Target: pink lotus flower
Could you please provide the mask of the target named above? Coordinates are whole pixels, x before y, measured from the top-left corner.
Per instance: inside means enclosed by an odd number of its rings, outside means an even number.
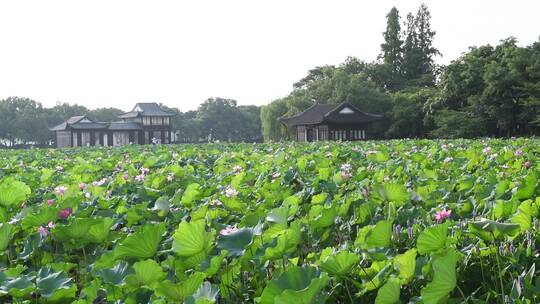
[[[442,161],[445,163],[449,163],[453,161],[453,158],[451,157],[447,157]]]
[[[147,168],[141,167],[140,170],[141,174],[144,175],[148,174],[149,173],[149,169]]]
[[[135,176],[135,180],[138,182],[143,182],[145,180],[145,176],[144,174],[140,174],[140,175]]]
[[[520,157],[523,156],[524,153],[523,150],[519,149],[517,150],[516,150],[514,154],[516,157]]]
[[[370,194],[368,190],[364,188],[362,191],[362,193],[363,197],[367,199],[367,197],[368,199]]]
[[[442,209],[436,213],[435,218],[438,221],[436,222],[440,222],[445,219],[450,218],[451,214],[451,210]]]
[[[84,190],[85,189],[87,185],[85,183],[81,183],[80,182],[79,187],[80,190]]]
[[[172,174],[168,174],[167,176],[167,180],[168,182],[172,182],[174,179],[174,175]]]
[[[233,173],[237,174],[238,173],[242,171],[244,169],[239,165],[235,165],[233,168]]]
[[[65,219],[71,215],[72,213],[72,208],[68,207],[68,208],[63,209],[59,211],[58,215],[61,219]]]
[[[530,161],[526,161],[523,165],[526,169],[529,169],[531,166],[531,162]]]
[[[224,192],[226,197],[233,198],[231,197],[235,197],[240,193],[237,190],[230,186],[228,186],[225,190]]]
[[[489,147],[486,147],[482,150],[485,155],[489,155],[493,152],[492,151],[491,147],[487,146]]]
[[[105,184],[107,180],[104,177],[103,179],[96,181],[95,181],[91,184],[96,187],[101,186]]]
[[[276,173],[273,173],[271,177],[272,177],[273,181],[274,180],[280,177],[282,175],[278,172],[274,172]]]
[[[67,188],[64,186],[59,186],[55,188],[54,191],[57,195],[62,195],[66,192]]]
[[[54,200],[52,199],[48,199],[47,201],[47,205],[50,206],[54,203]]]
[[[50,221],[47,225],[48,228],[54,228],[55,226],[54,222]]]
[[[220,231],[220,235],[226,236],[237,232],[240,230],[237,227],[229,225]]]
[[[65,169],[61,166],[57,166],[55,167],[56,171],[62,171]]]
[[[125,180],[126,182],[129,178],[129,173],[127,172],[126,171],[123,175],[124,182]]]
[[[47,237],[49,234],[49,232],[47,228],[42,226],[39,226],[37,230],[41,237]]]
[[[352,174],[348,171],[341,171],[341,179],[343,180],[347,180],[351,178],[352,176]]]

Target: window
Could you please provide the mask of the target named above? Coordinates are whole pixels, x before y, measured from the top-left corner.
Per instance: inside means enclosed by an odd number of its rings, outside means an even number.
[[[327,140],[328,140],[328,127],[326,126],[322,126],[318,127],[318,140],[322,141]]]
[[[143,117],[143,125],[150,125],[151,122],[150,117]]]
[[[170,123],[170,118],[168,117],[164,117],[164,125],[169,125]]]
[[[162,125],[162,121],[161,117],[151,117],[151,121],[152,125]]]

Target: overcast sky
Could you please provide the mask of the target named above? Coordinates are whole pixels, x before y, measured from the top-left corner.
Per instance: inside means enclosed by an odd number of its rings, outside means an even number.
[[[256,1],[252,0],[176,1],[92,0],[38,1],[13,0],[0,2],[0,97],[21,96],[32,98],[49,107],[59,101],[82,104],[90,108],[114,106],[127,111],[137,102],[156,101],[185,110],[194,109],[208,97],[223,97],[236,99],[241,104],[265,104],[290,92],[294,83],[305,75],[309,69],[319,65],[340,63],[349,55],[368,61],[374,61],[380,50],[387,12],[395,5],[403,19],[408,11],[415,12],[422,1],[404,0],[394,1],[286,0]],[[444,54],[437,62],[446,64],[473,45],[495,44],[501,39],[514,35],[523,46],[537,41],[540,34],[540,0],[441,1],[425,1],[432,14],[432,28],[436,30],[435,45]]]

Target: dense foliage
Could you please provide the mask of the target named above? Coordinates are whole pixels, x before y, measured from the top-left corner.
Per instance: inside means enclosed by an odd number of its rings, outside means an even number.
[[[384,40],[378,60],[370,63],[352,57],[337,66],[332,65],[317,67],[309,71],[307,76],[295,84],[292,92],[287,96],[272,102],[261,109],[261,116],[264,138],[268,140],[280,140],[288,137],[286,129],[276,120],[282,116],[288,116],[303,111],[314,103],[338,103],[348,101],[358,106],[361,110],[385,115],[386,120],[367,132],[373,138],[420,138],[427,137],[450,138],[489,136],[508,137],[519,135],[540,135],[540,40],[528,46],[521,47],[514,38],[503,39],[499,45],[474,47],[445,66],[437,66],[434,60],[440,53],[433,45],[435,33],[430,24],[431,16],[426,6],[421,5],[416,15],[408,14],[402,25],[397,8],[392,8],[387,16],[387,27],[383,34]]]
[[[39,102],[26,98],[10,97],[0,101],[0,146],[13,146],[21,144],[50,145],[54,139],[54,133],[49,131],[48,128],[63,122],[70,117],[85,114],[93,120],[107,122],[120,120],[116,116],[132,109],[100,108],[92,110],[76,104],[60,103],[51,108],[46,108]],[[179,142],[206,142],[210,140],[233,141],[244,141],[253,142],[262,140],[260,118],[260,108],[256,106],[238,106],[236,100],[220,98],[209,98],[200,105],[198,109],[193,111],[183,112],[176,108],[162,107],[173,113],[179,114],[171,120]]]
[[[538,192],[540,146],[538,140],[517,139],[513,140],[398,141],[303,144],[174,145],[52,150],[3,151],[0,162],[0,301],[30,303],[58,302],[97,303],[238,303],[242,302],[273,303],[539,303],[540,281],[536,264],[539,254]]]

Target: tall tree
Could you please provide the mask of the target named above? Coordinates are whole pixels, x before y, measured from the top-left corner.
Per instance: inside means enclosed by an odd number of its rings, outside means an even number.
[[[384,42],[381,46],[381,53],[378,58],[383,60],[382,68],[384,69],[384,82],[383,84],[386,89],[390,91],[394,91],[399,90],[402,86],[402,69],[401,67],[403,58],[402,53],[403,42],[401,38],[401,31],[399,11],[394,6],[387,15],[387,24],[385,32],[383,32]]]
[[[435,34],[430,25],[431,15],[426,5],[422,3],[415,17],[410,12],[407,16],[405,24],[405,39],[403,47],[403,74],[408,81],[408,86],[434,86],[436,78],[436,67],[434,61],[434,57],[441,54],[433,45],[433,41]]]

